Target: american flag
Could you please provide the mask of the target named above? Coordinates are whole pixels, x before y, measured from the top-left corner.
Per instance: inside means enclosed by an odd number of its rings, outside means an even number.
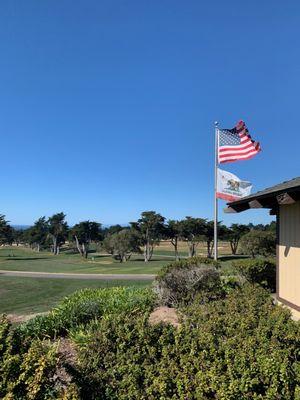
[[[239,121],[234,129],[219,129],[218,156],[218,162],[223,163],[232,162],[240,160],[246,160],[254,157],[257,153],[261,151],[260,143],[253,141],[243,121]]]

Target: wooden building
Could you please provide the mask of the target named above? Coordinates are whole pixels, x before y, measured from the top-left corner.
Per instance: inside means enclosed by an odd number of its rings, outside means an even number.
[[[224,212],[231,212],[238,213],[248,209],[263,208],[270,209],[270,215],[276,215],[277,223],[277,282],[276,295],[279,302],[291,308],[295,317],[300,318],[300,177],[287,181],[233,202],[230,202]]]

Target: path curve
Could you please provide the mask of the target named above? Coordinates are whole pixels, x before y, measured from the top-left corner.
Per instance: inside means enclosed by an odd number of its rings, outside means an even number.
[[[152,274],[93,274],[71,273],[60,273],[38,272],[20,271],[0,270],[0,276],[8,276],[42,278],[67,279],[77,279],[100,280],[153,280],[156,275]]]

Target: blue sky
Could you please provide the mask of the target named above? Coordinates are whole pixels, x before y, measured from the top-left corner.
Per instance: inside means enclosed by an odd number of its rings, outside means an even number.
[[[106,224],[135,220],[143,210],[156,210],[168,218],[182,218],[187,215],[213,218],[213,122],[218,119],[222,127],[231,127],[240,119],[245,120],[252,136],[261,142],[263,152],[250,161],[232,163],[223,168],[253,182],[255,191],[299,175],[300,170],[298,121],[299,117],[300,5],[299,1],[180,1],[174,0],[134,1],[94,0],[26,1],[2,0],[0,4],[0,74],[1,188],[0,211],[14,224],[29,224],[39,217],[63,210],[71,224],[84,219],[98,220]],[[224,222],[269,222],[267,210],[253,210],[239,215],[219,215]],[[220,210],[226,204],[221,201]]]

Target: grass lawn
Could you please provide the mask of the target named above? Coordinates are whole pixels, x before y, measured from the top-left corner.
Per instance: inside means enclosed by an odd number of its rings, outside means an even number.
[[[30,249],[18,247],[0,248],[0,270],[44,272],[86,273],[131,274],[155,274],[165,265],[170,262],[170,257],[156,256],[149,263],[145,263],[141,255],[132,256],[130,260],[125,263],[121,263],[108,256],[102,255],[98,253],[90,253],[89,257],[86,261],[78,253],[68,252],[63,252],[57,256],[53,256],[50,252],[42,252],[38,253]]]
[[[90,253],[87,260],[82,258],[77,252],[69,251],[64,251],[57,256],[53,256],[50,252],[44,251],[38,253],[30,249],[22,247],[8,247],[0,248],[0,270],[24,271],[39,272],[85,273],[114,274],[155,274],[165,265],[174,260],[174,253],[173,246],[168,242],[162,242],[155,249],[151,262],[145,263],[142,255],[133,255],[130,260],[124,263],[115,260],[109,256],[94,252]],[[220,243],[219,254],[225,256],[230,254],[228,243]],[[179,254],[183,257],[187,257],[186,243],[179,242]],[[204,243],[200,243],[197,247],[197,254],[206,256],[206,249]]]
[[[47,311],[57,304],[62,298],[77,290],[85,288],[99,288],[117,286],[126,286],[145,287],[150,285],[151,281],[143,281],[117,280],[111,281],[89,280],[54,279],[11,277],[0,276],[0,313],[28,314]]]

